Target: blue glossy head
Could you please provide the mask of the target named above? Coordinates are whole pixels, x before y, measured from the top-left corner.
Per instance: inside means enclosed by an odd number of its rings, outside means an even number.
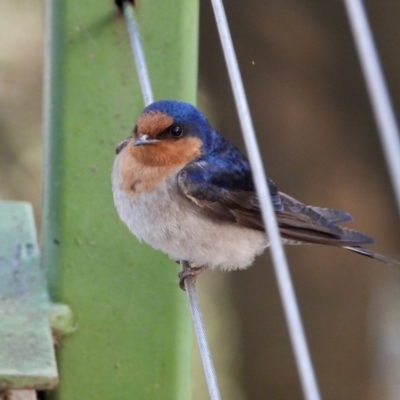
[[[212,127],[210,125],[207,119],[197,108],[190,104],[185,102],[170,100],[162,100],[153,103],[146,107],[142,113],[142,117],[148,115],[162,115],[167,118],[169,117],[174,124],[179,124],[185,127],[189,133],[190,136],[194,136],[200,139],[203,144],[203,151],[208,149],[211,146],[216,134]]]

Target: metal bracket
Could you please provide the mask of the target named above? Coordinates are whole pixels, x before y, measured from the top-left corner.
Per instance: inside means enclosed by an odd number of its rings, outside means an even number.
[[[44,273],[40,265],[40,257],[32,208],[30,203],[1,201],[0,206],[0,391],[12,389],[28,389],[43,390],[52,389],[58,384],[58,376],[52,335],[49,323],[48,315],[49,303],[47,293]]]

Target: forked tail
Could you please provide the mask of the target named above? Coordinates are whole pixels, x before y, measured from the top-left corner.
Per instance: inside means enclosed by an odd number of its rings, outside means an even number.
[[[377,260],[386,264],[396,264],[400,265],[400,261],[391,258],[380,254],[365,248],[358,246],[343,246],[343,249],[344,248],[357,253]]]

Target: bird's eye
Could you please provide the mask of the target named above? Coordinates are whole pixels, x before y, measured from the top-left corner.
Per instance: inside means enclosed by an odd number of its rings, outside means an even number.
[[[178,138],[182,136],[183,132],[183,130],[181,126],[177,125],[172,125],[170,129],[170,131],[171,135],[175,138]]]

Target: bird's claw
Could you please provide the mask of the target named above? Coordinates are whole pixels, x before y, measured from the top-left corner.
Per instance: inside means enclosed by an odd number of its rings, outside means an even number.
[[[205,270],[206,268],[205,266],[193,267],[187,266],[191,264],[184,265],[183,268],[179,273],[178,275],[179,279],[179,286],[182,290],[186,291],[185,284],[185,279],[189,277],[194,281],[195,281],[197,276]]]

